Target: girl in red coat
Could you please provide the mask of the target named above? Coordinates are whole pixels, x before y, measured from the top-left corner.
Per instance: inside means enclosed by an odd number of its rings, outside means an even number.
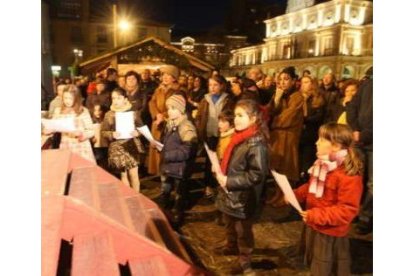
[[[349,247],[349,241],[347,237],[352,221],[358,213],[362,190],[362,163],[355,153],[353,147],[352,131],[348,126],[335,123],[329,123],[319,127],[319,138],[316,143],[317,149],[317,159],[313,166],[309,169],[310,179],[308,183],[303,185],[294,191],[299,202],[306,202],[306,210],[300,213],[306,225],[305,232],[305,263],[309,265],[312,275],[322,276],[327,275],[350,275],[350,265],[351,261]]]

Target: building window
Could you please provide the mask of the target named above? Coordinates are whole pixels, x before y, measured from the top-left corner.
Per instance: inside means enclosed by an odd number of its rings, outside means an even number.
[[[107,28],[104,26],[98,26],[97,29],[97,43],[107,43],[108,41],[108,37]]]
[[[72,26],[71,31],[71,35],[70,40],[71,38],[71,42],[76,43],[82,43],[83,41],[82,31],[80,26]]]
[[[63,0],[58,2],[60,2],[60,4],[57,11],[57,17],[61,18],[74,19],[80,19],[82,10],[81,7],[81,0]]]
[[[331,37],[327,37],[324,42],[324,50],[323,52],[325,56],[333,55],[333,38]]]
[[[290,58],[291,46],[289,44],[285,44],[284,46],[283,44],[283,59],[288,59]]]
[[[308,49],[308,57],[311,57],[315,56],[315,50],[316,42],[315,40],[311,40],[310,42],[309,40]]]
[[[346,55],[351,55],[353,53],[354,45],[354,37],[350,37],[348,36],[345,41],[345,46],[343,52]]]

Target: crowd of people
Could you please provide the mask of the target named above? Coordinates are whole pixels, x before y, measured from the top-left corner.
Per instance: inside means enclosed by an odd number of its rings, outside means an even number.
[[[270,204],[276,208],[287,204],[283,194],[276,184],[275,194],[269,195],[266,183],[272,169],[286,176],[304,210],[300,215],[305,224],[306,260],[313,275],[350,274],[350,262],[348,234],[352,222],[358,219],[356,231],[361,234],[372,233],[372,200],[373,189],[372,166],[373,147],[372,126],[372,75],[360,80],[351,79],[337,81],[332,73],[327,73],[320,81],[305,70],[299,77],[293,67],[287,67],[275,76],[267,76],[258,68],[251,68],[246,76],[225,79],[218,71],[213,71],[207,79],[198,75],[183,75],[174,65],[167,65],[154,73],[147,69],[139,73],[131,71],[120,77],[114,68],[107,69],[104,75],[98,73],[95,79],[81,78],[75,82],[59,80],[55,84],[56,96],[49,104],[48,118],[74,117],[78,131],[67,133],[54,133],[44,128],[43,133],[51,136],[51,147],[67,148],[110,171],[119,174],[122,181],[140,193],[140,174],[159,175],[161,180],[161,194],[158,202],[162,208],[172,210],[174,222],[178,225],[184,224],[184,214],[189,198],[189,183],[197,156],[206,154],[204,144],[217,153],[221,167],[213,166],[207,157],[204,169],[205,198],[214,200],[220,213],[218,221],[223,221],[226,229],[226,245],[217,249],[222,255],[239,254],[239,270],[247,274],[254,273],[251,266],[251,255],[254,247],[253,224],[257,219],[264,204]],[[164,145],[162,149],[144,139],[136,129],[131,134],[132,138],[122,139],[116,129],[116,113],[133,112],[135,127],[147,125],[155,139]],[[93,130],[99,125],[99,132]]]

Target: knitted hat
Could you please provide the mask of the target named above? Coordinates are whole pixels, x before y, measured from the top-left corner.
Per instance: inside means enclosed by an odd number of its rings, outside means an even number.
[[[174,107],[180,111],[183,115],[185,112],[186,102],[183,96],[179,95],[171,95],[166,101],[166,105],[170,105]]]
[[[162,73],[166,73],[170,75],[176,79],[178,79],[178,78],[180,74],[179,70],[176,66],[172,65],[166,65],[162,67],[161,66],[160,70]]]

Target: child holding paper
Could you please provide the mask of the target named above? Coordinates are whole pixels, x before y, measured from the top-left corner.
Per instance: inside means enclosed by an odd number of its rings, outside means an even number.
[[[105,115],[104,119],[101,126],[102,142],[101,140],[102,146],[108,146],[108,165],[113,168],[121,172],[121,178],[122,182],[129,186],[131,185],[134,190],[138,192],[140,191],[140,185],[138,173],[139,158],[139,154],[143,152],[143,148],[141,142],[136,137],[140,135],[135,128],[142,125],[141,119],[137,116],[136,112],[132,111],[132,104],[128,101],[126,91],[121,88],[115,88],[111,94],[112,104],[109,111]],[[134,122],[135,127],[130,134],[133,138],[125,139],[119,139],[122,134],[116,131],[116,112],[133,112]]]
[[[62,103],[61,107],[56,107],[52,116],[52,119],[74,118],[77,130],[72,132],[61,132],[61,139],[59,147],[61,149],[69,149],[73,152],[94,163],[96,163],[91,144],[89,140],[94,136],[94,130],[93,125],[89,111],[82,104],[82,98],[79,89],[74,85],[69,85],[64,90],[62,96]],[[44,134],[52,134],[51,130],[45,130]]]
[[[299,202],[306,202],[306,210],[300,213],[306,225],[305,234],[305,261],[310,267],[312,275],[350,275],[350,265],[351,261],[349,249],[349,241],[347,237],[352,221],[358,213],[362,191],[362,163],[354,151],[352,131],[348,126],[335,123],[328,123],[319,128],[319,138],[316,143],[317,149],[317,159],[313,166],[309,169],[310,179],[308,183],[301,186],[294,191]]]
[[[254,238],[252,230],[253,223],[261,208],[262,202],[262,193],[266,178],[266,173],[269,169],[269,162],[268,147],[266,141],[267,136],[265,123],[263,122],[258,104],[252,100],[240,100],[236,105],[234,113],[235,117],[234,121],[235,131],[225,152],[221,164],[221,172],[216,172],[216,177],[221,188],[219,191],[216,202],[217,208],[224,214],[224,218],[226,231],[226,245],[222,248],[217,248],[214,252],[225,255],[239,255],[239,265],[234,269],[233,273],[249,273],[253,272],[251,265],[251,256],[254,246]]]
[[[191,175],[191,164],[195,161],[197,145],[197,138],[196,129],[192,122],[186,117],[186,101],[182,95],[173,95],[166,100],[166,104],[168,116],[167,123],[162,135],[163,148],[161,152],[161,162],[160,166],[161,178],[161,187],[162,193],[161,197],[164,207],[168,207],[172,190],[176,185],[176,195],[173,213],[174,214],[173,221],[178,225],[182,224],[184,216],[185,203],[188,198],[188,180]]]

